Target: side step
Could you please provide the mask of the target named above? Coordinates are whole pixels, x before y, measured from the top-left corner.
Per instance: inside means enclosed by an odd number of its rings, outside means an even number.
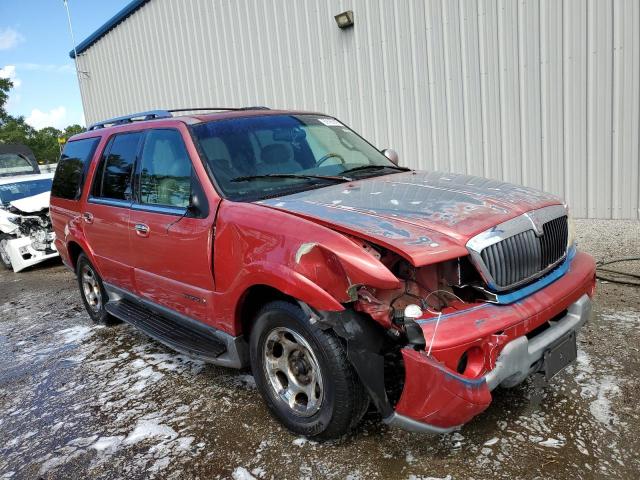
[[[219,364],[226,364],[224,360],[217,358],[227,352],[227,346],[222,338],[209,330],[214,330],[204,324],[200,325],[196,321],[185,322],[157,313],[137,302],[122,298],[116,301],[111,300],[105,304],[106,311],[115,317],[136,327],[154,339],[181,353],[209,362]]]

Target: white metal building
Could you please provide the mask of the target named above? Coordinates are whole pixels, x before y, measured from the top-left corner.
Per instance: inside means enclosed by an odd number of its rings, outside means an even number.
[[[390,146],[399,151],[402,163],[412,167],[472,173],[541,188],[562,195],[571,205],[575,217],[640,218],[640,4],[639,0],[140,0],[134,1],[77,47],[81,91],[87,123],[132,112],[160,108],[260,105],[321,111],[336,116],[382,148]],[[340,30],[333,15],[352,9],[354,26]]]

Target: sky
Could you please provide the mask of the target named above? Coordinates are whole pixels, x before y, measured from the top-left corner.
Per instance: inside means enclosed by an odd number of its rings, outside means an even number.
[[[15,84],[10,93],[7,109],[10,114],[24,116],[29,124],[38,129],[48,126],[61,128],[77,123],[84,125],[84,117],[74,62],[69,56],[69,51],[73,48],[63,0],[0,0],[0,77],[9,77]],[[68,0],[76,45],[91,34],[128,3],[131,0]]]

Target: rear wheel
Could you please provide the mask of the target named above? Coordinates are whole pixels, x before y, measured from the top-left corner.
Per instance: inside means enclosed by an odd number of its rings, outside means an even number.
[[[370,400],[347,358],[345,350],[339,338],[330,330],[321,330],[317,324],[312,324],[299,306],[283,301],[275,301],[266,305],[258,315],[250,337],[251,366],[259,390],[272,414],[293,432],[322,440],[336,438],[345,434],[359,422]]]
[[[11,261],[7,251],[7,243],[12,237],[6,234],[0,234],[0,261],[4,267],[8,269],[12,269]]]
[[[106,312],[105,305],[108,300],[108,296],[104,288],[101,278],[85,254],[80,254],[78,258],[76,272],[81,295],[85,308],[94,322],[108,325],[120,322]]]

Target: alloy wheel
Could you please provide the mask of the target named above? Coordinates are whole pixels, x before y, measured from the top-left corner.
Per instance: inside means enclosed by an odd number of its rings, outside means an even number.
[[[264,369],[278,400],[282,402],[297,416],[308,417],[314,414],[321,408],[323,397],[323,381],[318,361],[307,341],[297,333],[287,327],[278,327],[271,330],[266,337],[264,352]]]
[[[83,294],[86,301],[92,311],[99,312],[102,307],[102,296],[99,284],[94,271],[89,265],[84,265],[81,270],[81,281]]]

